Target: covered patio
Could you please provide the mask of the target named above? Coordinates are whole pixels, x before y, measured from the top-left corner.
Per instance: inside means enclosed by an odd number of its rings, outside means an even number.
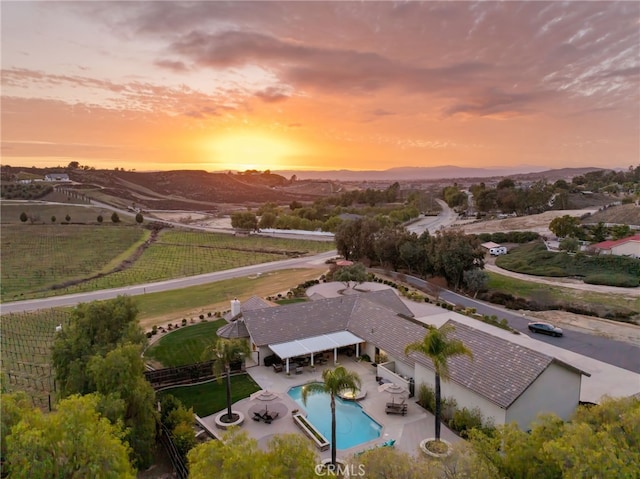
[[[269,348],[279,357],[285,362],[285,369],[286,373],[290,374],[290,359],[300,357],[310,357],[310,366],[314,366],[314,358],[317,353],[333,350],[333,363],[337,364],[338,349],[343,347],[352,346],[356,347],[355,356],[359,356],[359,344],[365,341],[348,331],[336,331],[336,332],[295,340],[274,344],[269,344]]]

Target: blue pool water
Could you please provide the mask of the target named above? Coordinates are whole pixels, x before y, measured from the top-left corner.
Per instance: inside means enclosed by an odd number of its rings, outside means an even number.
[[[379,438],[381,434],[382,426],[365,413],[359,404],[354,401],[346,401],[336,396],[336,448],[342,450]],[[308,396],[306,406],[302,400],[302,385],[289,389],[288,395],[307,412],[307,418],[316,429],[320,431],[327,440],[331,442],[331,419],[330,396],[325,393],[316,393]]]

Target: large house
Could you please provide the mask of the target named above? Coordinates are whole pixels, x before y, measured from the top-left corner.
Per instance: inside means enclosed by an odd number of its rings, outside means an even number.
[[[423,339],[429,325],[415,318],[411,311],[392,289],[328,298],[314,296],[315,300],[275,307],[257,298],[250,299],[245,307],[232,304],[234,311],[231,322],[219,330],[222,337],[246,337],[250,342],[257,363],[275,354],[285,363],[285,372],[290,373],[294,363],[302,357],[308,358],[312,366],[318,353],[328,353],[337,361],[339,350],[346,348],[358,356],[366,354],[381,361],[377,366],[378,375],[415,391],[422,384],[433,386],[435,381],[433,365],[430,359],[418,353],[404,355],[405,345]],[[456,398],[458,408],[477,408],[497,425],[515,421],[525,431],[540,412],[552,412],[564,419],[568,419],[579,403],[582,376],[588,374],[558,359],[450,319],[448,323],[455,327],[454,337],[460,339],[473,352],[473,361],[465,356],[452,358],[449,362],[450,380],[442,383],[442,394]]]
[[[640,234],[617,240],[610,240],[591,245],[592,249],[600,254],[608,254],[620,256],[629,256],[637,258],[640,258]]]

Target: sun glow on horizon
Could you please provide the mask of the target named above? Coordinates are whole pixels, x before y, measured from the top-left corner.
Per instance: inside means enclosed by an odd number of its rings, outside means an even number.
[[[231,133],[206,140],[204,147],[208,154],[212,156],[206,161],[219,170],[267,170],[288,169],[291,158],[301,154],[304,149],[295,141],[271,133],[253,132],[242,132],[238,133]]]

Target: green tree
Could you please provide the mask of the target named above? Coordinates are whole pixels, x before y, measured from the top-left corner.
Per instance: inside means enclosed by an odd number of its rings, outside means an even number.
[[[73,396],[60,402],[57,411],[46,415],[36,410],[22,418],[20,422],[12,428],[11,433],[7,438],[7,460],[10,477],[18,479],[47,478],[76,478],[135,479],[135,472],[128,460],[128,448],[122,439],[122,431],[106,419],[100,416],[96,410],[98,399],[94,394],[85,396]]]
[[[231,224],[234,229],[246,231],[254,231],[257,229],[258,221],[255,213],[249,211],[245,212],[236,212],[231,214]]]
[[[90,360],[87,366],[87,370],[95,386],[95,390],[112,401],[123,400],[124,408],[119,415],[109,417],[114,423],[122,422],[126,429],[125,437],[133,451],[133,461],[141,468],[147,468],[152,462],[155,443],[155,435],[159,416],[156,408],[155,393],[149,382],[144,377],[145,366],[141,355],[142,349],[140,345],[128,344],[118,346],[104,356],[94,355]]]
[[[367,280],[368,276],[365,266],[361,263],[354,263],[353,265],[336,267],[338,268],[332,273],[332,280],[342,282],[346,288],[350,288],[352,283],[361,284]]]
[[[532,424],[529,432],[521,431],[515,423],[500,426],[490,434],[477,429],[470,431],[470,444],[475,452],[475,460],[495,470],[494,477],[514,477],[526,479],[546,478],[550,479],[600,477],[637,478],[640,461],[640,400],[634,397],[618,398],[604,398],[599,405],[591,406],[579,406],[570,421],[565,423],[555,415],[547,414],[539,416]]]
[[[463,277],[464,271],[483,267],[484,252],[481,247],[479,239],[473,235],[465,235],[461,230],[438,230],[436,235],[429,244],[430,252],[433,258],[434,264],[434,272],[442,276],[446,279],[448,284],[456,288],[460,287]]]
[[[374,247],[376,235],[381,228],[380,224],[376,219],[370,218],[360,218],[353,220],[343,221],[338,227],[334,237],[338,253],[348,260],[360,261],[366,259],[372,260],[376,257]]]
[[[411,343],[405,347],[405,355],[415,352],[420,353],[430,358],[434,366],[435,378],[435,431],[436,441],[440,441],[441,421],[441,379],[445,381],[449,379],[448,359],[453,357],[463,355],[473,358],[472,353],[460,340],[448,337],[456,330],[454,326],[450,324],[446,324],[438,328],[430,327],[428,332],[425,336],[422,341]]]
[[[571,252],[575,252],[579,251],[580,247],[580,243],[578,239],[574,237],[566,237],[561,240],[559,244],[559,248],[564,251]]]
[[[143,217],[142,213],[137,213],[135,217],[135,221],[139,224],[140,224],[144,221],[144,217]]]
[[[232,428],[223,435],[222,440],[206,442],[195,447],[188,453],[189,473],[189,479],[210,479],[214,470],[216,479],[257,478],[266,479],[317,479],[314,470],[317,459],[309,441],[301,440],[298,434],[277,435],[268,443],[266,452],[260,449],[256,440],[248,437],[247,433],[236,428]]]
[[[248,356],[251,352],[247,341],[243,339],[233,339],[229,340],[220,338],[212,345],[205,349],[204,354],[205,359],[214,359],[213,369],[214,375],[218,376],[218,381],[221,382],[223,378],[223,373],[226,380],[226,390],[227,412],[221,419],[222,421],[233,422],[234,418],[232,411],[231,384],[231,363],[242,361],[244,357]]]
[[[478,268],[464,271],[463,280],[466,286],[470,291],[474,293],[474,298],[476,297],[478,292],[486,287],[488,283],[489,279],[488,274],[484,271]]]
[[[0,402],[0,422],[1,426],[0,433],[0,456],[3,462],[7,456],[7,447],[6,440],[14,426],[19,423],[22,417],[32,412],[32,405],[30,399],[24,391],[20,391],[13,393],[3,393]]]
[[[625,238],[631,235],[631,230],[629,226],[630,225],[623,224],[621,225],[615,225],[611,227],[611,233],[614,240]]]
[[[115,212],[113,212],[111,216],[111,221],[114,223],[119,223],[120,221],[119,215]]]
[[[261,216],[258,225],[259,229],[264,229],[273,228],[276,222],[277,216],[274,212],[270,211],[265,211]]]
[[[554,218],[549,225],[549,230],[553,232],[556,236],[561,238],[571,236],[576,236],[578,230],[580,226],[580,222],[579,218],[573,216],[567,215],[562,216]]]
[[[26,212],[22,212],[19,217],[21,222],[25,223],[28,219],[28,216]]]
[[[319,393],[328,393],[330,396],[331,418],[331,464],[335,465],[337,448],[336,441],[336,413],[335,396],[346,390],[351,391],[355,396],[361,385],[361,379],[357,373],[349,371],[341,365],[333,369],[325,369],[322,374],[323,383],[311,383],[304,386],[302,390],[302,398],[305,405],[310,394]]]
[[[95,391],[95,385],[87,370],[88,363],[93,355],[104,355],[121,344],[129,342],[135,344],[145,344],[146,339],[136,319],[137,309],[131,297],[120,296],[115,299],[109,301],[82,303],[72,310],[70,318],[70,324],[57,334],[52,349],[52,361],[56,374],[57,384],[63,397],[73,394],[86,394]]]

